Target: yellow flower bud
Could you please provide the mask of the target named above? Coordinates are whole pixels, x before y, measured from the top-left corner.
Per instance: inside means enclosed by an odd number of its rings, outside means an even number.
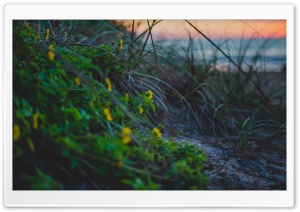
[[[131,140],[130,133],[131,135],[131,129],[127,127],[124,127],[122,130],[122,139],[124,144],[128,144]]]
[[[138,106],[139,110],[139,113],[142,114],[144,112],[142,107],[140,105]]]
[[[54,60],[55,54],[53,51],[54,50],[54,46],[52,43],[49,47],[48,57],[50,60]]]
[[[50,60],[54,60],[55,54],[53,51],[49,51],[48,53],[48,57]]]
[[[109,78],[105,78],[105,80],[107,84],[107,88],[111,93],[112,91],[112,86],[110,81]]]
[[[74,81],[77,86],[80,86],[81,82],[79,78],[77,76],[76,78],[75,76]]]
[[[129,94],[127,93],[125,93],[125,98],[128,102],[129,98]]]
[[[108,108],[106,108],[104,109],[104,113],[106,117],[106,118],[108,121],[112,121],[113,120],[110,112]]]
[[[160,138],[161,136],[162,138],[160,130],[158,128],[154,128],[153,131],[155,133],[156,137]]]
[[[14,123],[13,130],[13,139],[14,141],[18,141],[19,137],[20,137],[21,133],[19,125],[15,124]]]
[[[120,50],[124,49],[123,48],[123,40],[122,39],[118,42],[120,42]]]
[[[48,40],[49,39],[50,29],[48,27],[46,30],[46,34],[45,39]]]

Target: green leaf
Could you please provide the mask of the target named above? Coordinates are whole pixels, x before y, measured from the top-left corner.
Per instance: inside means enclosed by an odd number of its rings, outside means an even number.
[[[72,170],[76,168],[78,162],[77,158],[73,158],[71,159],[71,163],[70,167]]]
[[[77,152],[78,153],[83,154],[83,150],[81,146],[77,143],[73,141],[68,137],[64,137],[60,139],[68,148]]]
[[[149,102],[150,107],[151,107],[153,112],[157,111],[156,110],[156,107],[153,102]]]

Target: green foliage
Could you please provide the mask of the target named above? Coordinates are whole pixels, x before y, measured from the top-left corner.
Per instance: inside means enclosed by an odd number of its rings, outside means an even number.
[[[28,181],[31,185],[32,190],[57,190],[58,188],[58,183],[50,176],[42,172],[41,170],[37,169],[36,170],[36,175],[30,176],[26,176],[24,177],[26,181]]]
[[[51,36],[47,37],[47,21],[39,23],[42,28],[38,33],[32,24],[26,24],[21,21],[15,21],[13,25],[13,40],[14,44],[13,61],[13,118],[14,130],[13,153],[13,182],[15,190],[24,189],[42,190],[49,189],[141,189],[145,190],[162,189],[206,189],[207,180],[203,173],[202,163],[207,159],[198,148],[187,143],[184,145],[161,138],[152,132],[153,127],[149,120],[150,112],[157,113],[157,107],[154,98],[149,94],[149,90],[142,90],[136,95],[123,96],[128,90],[118,86],[118,80],[126,80],[123,65],[116,56],[119,50],[109,45],[100,44],[93,46],[76,43],[67,40],[63,42],[60,37]],[[130,136],[122,131],[125,127],[131,129]],[[161,124],[157,130],[163,129]],[[97,39],[93,37],[93,43]]]

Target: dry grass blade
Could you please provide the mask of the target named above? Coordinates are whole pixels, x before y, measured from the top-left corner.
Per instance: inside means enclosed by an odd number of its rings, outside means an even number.
[[[236,64],[231,58],[210,39],[198,29],[192,24],[187,20],[184,20],[198,32],[206,39],[216,48],[234,65],[240,71],[252,82],[264,99],[266,103],[266,105],[271,105],[272,102],[270,98],[266,95],[264,93],[262,90],[255,81],[252,80],[241,68],[241,67]]]
[[[197,116],[195,112],[192,108],[191,106],[185,98],[174,88],[167,83],[155,77],[149,75],[138,73],[134,73],[134,74],[150,78],[155,80],[163,84],[172,90],[183,100],[184,100],[184,101],[192,112],[192,113],[196,120],[203,137],[204,141],[205,139],[205,138],[203,130],[199,120],[197,117]]]
[[[281,135],[282,137],[282,130],[281,132],[282,127],[283,127],[287,124],[284,124],[282,125],[270,136],[262,142],[262,144],[257,147],[254,151],[254,152],[258,152],[262,150],[265,146],[275,139],[280,137]]]
[[[137,40],[143,36],[149,29],[146,30],[137,37],[135,38],[133,42],[137,41]],[[161,20],[156,22],[154,21],[153,20],[152,27],[156,25],[162,21],[163,20]]]
[[[148,20],[147,19],[148,29],[149,27],[149,32],[151,39],[152,44],[154,52],[155,59],[157,68],[157,70],[159,70],[158,61],[157,59],[155,47],[151,31],[152,31],[153,23],[151,27],[150,24]]]
[[[129,48],[129,60],[128,69],[128,73],[130,70],[132,55],[133,41],[134,29],[134,19],[132,22],[131,40],[131,42],[128,48]]]

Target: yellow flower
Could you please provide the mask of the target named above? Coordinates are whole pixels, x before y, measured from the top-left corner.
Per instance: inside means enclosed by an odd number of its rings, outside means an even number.
[[[160,138],[161,137],[161,133],[159,129],[158,128],[154,128],[153,131],[156,135],[156,137]]]
[[[38,128],[38,115],[36,112],[33,116],[33,127],[36,131]]]
[[[107,84],[107,88],[111,93],[112,91],[112,86],[110,81],[109,78],[105,78],[105,80]]]
[[[76,78],[75,76],[74,81],[77,86],[80,86],[81,83],[79,78],[77,76]]]
[[[121,38],[120,43],[120,50],[124,49],[123,48],[123,40]]]
[[[52,43],[49,47],[49,51],[53,51],[54,49],[54,45]]]
[[[21,134],[20,128],[19,125],[15,124],[14,123],[13,130],[13,140],[16,141],[18,140]]]
[[[49,47],[48,57],[50,60],[54,60],[55,54],[53,51],[54,50],[54,46],[52,43]]]
[[[131,135],[131,129],[127,127],[124,127],[122,130],[122,139],[124,144],[128,144],[131,140],[130,133]]]
[[[104,109],[104,113],[106,117],[106,118],[108,121],[112,121],[113,120],[110,112],[108,108],[106,108]]]
[[[30,27],[28,22],[27,21],[25,25],[28,30]]]
[[[145,93],[148,94],[148,99],[152,99],[153,97],[153,92],[150,90]]]
[[[55,54],[53,51],[49,51],[48,53],[48,57],[50,60],[54,60]]]
[[[49,38],[50,31],[49,28],[47,28],[46,33],[45,39],[48,40]]]
[[[138,109],[139,107],[139,113],[142,114],[144,112],[141,106],[139,104]]]
[[[127,93],[125,93],[125,98],[128,102],[129,98],[129,94]]]

